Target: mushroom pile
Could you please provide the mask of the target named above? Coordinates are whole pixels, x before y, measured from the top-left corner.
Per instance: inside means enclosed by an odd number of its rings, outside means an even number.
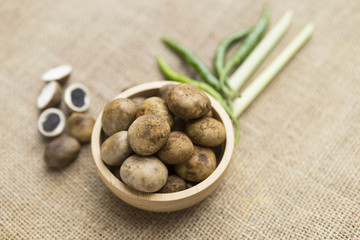
[[[166,85],[159,89],[159,95],[146,98],[118,98],[113,100],[106,105],[101,116],[101,124],[105,139],[101,144],[100,152],[102,160],[121,181],[133,189],[143,192],[153,192],[170,193],[184,190],[204,180],[213,173],[217,165],[217,155],[220,159],[221,146],[226,138],[226,132],[223,123],[216,118],[213,113],[210,98],[201,90],[191,84],[180,84],[176,85]]]
[[[38,121],[38,128],[40,133],[46,138],[51,140],[46,146],[44,154],[44,159],[47,165],[52,168],[58,168],[67,166],[76,159],[81,149],[81,145],[90,142],[92,130],[96,120],[89,114],[83,113],[89,109],[90,103],[90,99],[89,90],[83,84],[77,83],[70,84],[63,90],[72,72],[72,67],[69,65],[62,65],[57,67],[50,69],[43,74],[41,78],[46,84],[42,89],[37,99],[37,107],[41,112]],[[66,110],[62,110],[61,105],[63,101]]]

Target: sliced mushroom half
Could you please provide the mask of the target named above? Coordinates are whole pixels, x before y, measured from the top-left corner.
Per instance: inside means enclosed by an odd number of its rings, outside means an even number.
[[[47,137],[54,137],[59,135],[64,131],[66,119],[64,113],[60,110],[56,108],[49,108],[44,111],[41,114],[38,121],[38,128],[41,134]]]
[[[90,98],[88,89],[82,84],[78,83],[74,83],[69,86],[65,91],[64,98],[66,107],[72,112],[82,112],[86,111],[89,107],[90,103]]]
[[[48,109],[46,108],[56,107],[60,104],[62,96],[62,88],[60,84],[54,81],[46,84],[41,91],[41,92],[37,99],[37,107],[41,110]]]
[[[62,84],[64,84],[72,72],[72,66],[67,64],[65,65],[63,65],[50,69],[43,74],[42,76],[42,80],[47,82],[48,81],[57,81]]]

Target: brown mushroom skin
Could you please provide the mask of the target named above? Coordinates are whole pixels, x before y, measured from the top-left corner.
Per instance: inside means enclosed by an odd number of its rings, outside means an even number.
[[[130,126],[128,130],[128,143],[135,153],[145,156],[151,155],[155,153],[163,147],[167,140],[170,134],[170,128],[167,121],[155,115],[151,114],[147,114],[136,119]]]
[[[68,166],[71,163],[76,159],[80,151],[81,146],[78,140],[70,136],[64,135],[61,136],[49,142],[45,149],[44,154],[44,159],[47,165],[52,168],[60,168]]]
[[[49,102],[47,106],[46,106],[41,110],[46,109],[52,107],[56,107],[60,105],[62,98],[62,88],[60,84],[58,83],[56,83],[56,91],[53,97],[50,102]]]
[[[182,132],[178,131],[173,131],[175,132],[171,132],[169,137],[167,141],[163,147],[157,152],[157,157],[165,163],[170,165],[177,164],[184,162],[190,158],[193,155],[194,151],[194,147],[192,142],[188,136]]]
[[[169,89],[166,98],[166,102],[168,107],[173,114],[178,117],[186,119],[193,119],[201,117],[207,114],[211,109],[211,103],[209,97],[203,91],[192,85],[188,84],[179,84]]]
[[[158,191],[161,193],[169,193],[181,191],[186,189],[186,182],[180,177],[176,175],[170,175],[167,179],[167,181],[165,185]]]
[[[206,117],[215,117],[213,115],[213,111],[211,110],[205,115],[203,116]]]
[[[44,110],[49,108],[58,107],[60,105],[62,98],[62,87],[58,82],[54,82],[55,86],[55,91],[53,95],[47,104],[41,108],[40,109],[40,110]],[[50,84],[49,82],[48,84]]]
[[[134,121],[136,112],[136,107],[134,103],[131,99],[125,98],[119,98],[112,101],[106,105],[103,111],[102,117],[101,122],[102,120],[102,128],[106,135],[110,136],[115,133],[123,130],[127,130],[132,122]]]
[[[141,105],[137,108],[136,118],[148,114],[153,114],[157,116],[166,120],[171,128],[173,127],[174,123],[174,118],[172,114],[170,112],[165,102],[162,98],[158,97],[150,97],[143,101]]]
[[[170,88],[171,88],[176,85],[172,84],[168,84],[163,86],[159,89],[159,97],[160,97],[165,100],[166,98],[166,96]]]
[[[80,141],[82,143],[87,143],[91,141],[91,136],[93,128],[95,124],[95,120],[94,117],[89,114],[79,113],[73,112],[68,119],[68,125],[67,123],[68,130],[68,134],[73,137]]]
[[[153,156],[141,156],[136,154],[127,158],[123,163],[120,168],[120,176],[123,182],[127,185],[139,191],[146,192],[155,192],[161,189],[166,183],[168,176],[168,171],[165,165],[157,158]]]
[[[100,151],[102,160],[107,164],[111,166],[120,166],[125,159],[130,156],[133,152],[128,143],[127,138],[127,131],[121,131],[119,132],[114,134],[105,140],[101,146]]]
[[[200,119],[188,122],[185,128],[185,132],[189,137],[192,141],[194,143],[202,146],[211,147],[217,146],[224,142],[226,138],[226,131],[224,125],[219,121],[213,118],[206,117]]]
[[[146,99],[145,97],[133,97],[135,98],[131,98],[131,99],[134,103],[137,109]]]
[[[175,165],[175,170],[178,175],[182,178],[187,181],[194,182],[200,182],[207,178],[216,168],[216,158],[214,152],[209,148],[202,147],[198,146],[195,146],[193,155],[190,159],[183,163]]]

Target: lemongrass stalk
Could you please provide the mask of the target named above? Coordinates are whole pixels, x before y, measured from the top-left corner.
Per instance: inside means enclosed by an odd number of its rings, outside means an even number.
[[[265,36],[258,45],[240,66],[234,73],[229,80],[230,87],[236,91],[240,91],[239,90],[258,66],[269,53],[284,34],[290,25],[293,13],[289,10],[283,15],[275,25]]]
[[[234,100],[233,104],[234,108],[234,115],[238,118],[254,100],[271,81],[276,75],[295,54],[307,41],[311,36],[314,28],[312,24],[308,24],[292,41],[280,54],[251,84],[241,93],[241,97]]]

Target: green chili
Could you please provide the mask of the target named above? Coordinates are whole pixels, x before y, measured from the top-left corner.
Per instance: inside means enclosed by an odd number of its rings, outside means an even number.
[[[235,127],[235,145],[238,141],[240,136],[240,126],[232,110],[227,104],[224,100],[222,96],[213,87],[208,84],[204,82],[200,82],[190,78],[175,71],[169,66],[161,56],[157,56],[156,58],[158,63],[161,70],[165,76],[167,78],[170,80],[191,84],[203,90],[216,99],[222,106],[226,111],[230,118],[233,122]]]
[[[212,73],[211,71],[202,60],[195,55],[191,50],[184,46],[178,43],[173,40],[167,38],[163,38],[162,41],[180,56],[198,72],[203,80],[214,88],[218,90],[221,90],[220,86],[219,81]]]
[[[240,47],[230,58],[226,64],[224,68],[220,77],[220,85],[224,87],[225,80],[226,82],[227,75],[232,68],[242,63],[250,53],[255,47],[261,39],[269,23],[270,14],[270,10],[266,5],[263,12],[263,13],[260,19],[254,28],[247,36],[244,41],[244,42]]]
[[[220,102],[224,103],[224,101],[221,95],[212,87],[204,82],[197,81],[179,73],[178,73],[172,69],[171,68],[165,61],[161,56],[157,56],[156,58],[161,70],[162,70],[163,74],[170,80],[178,81],[179,82],[191,84],[205,91],[212,96],[217,100]]]
[[[239,41],[248,35],[252,30],[253,29],[246,29],[234,33],[228,36],[228,37],[221,41],[216,50],[214,61],[215,70],[217,73],[219,77],[223,75],[222,72],[224,68],[225,64],[225,62],[226,54],[229,48],[235,43]]]

